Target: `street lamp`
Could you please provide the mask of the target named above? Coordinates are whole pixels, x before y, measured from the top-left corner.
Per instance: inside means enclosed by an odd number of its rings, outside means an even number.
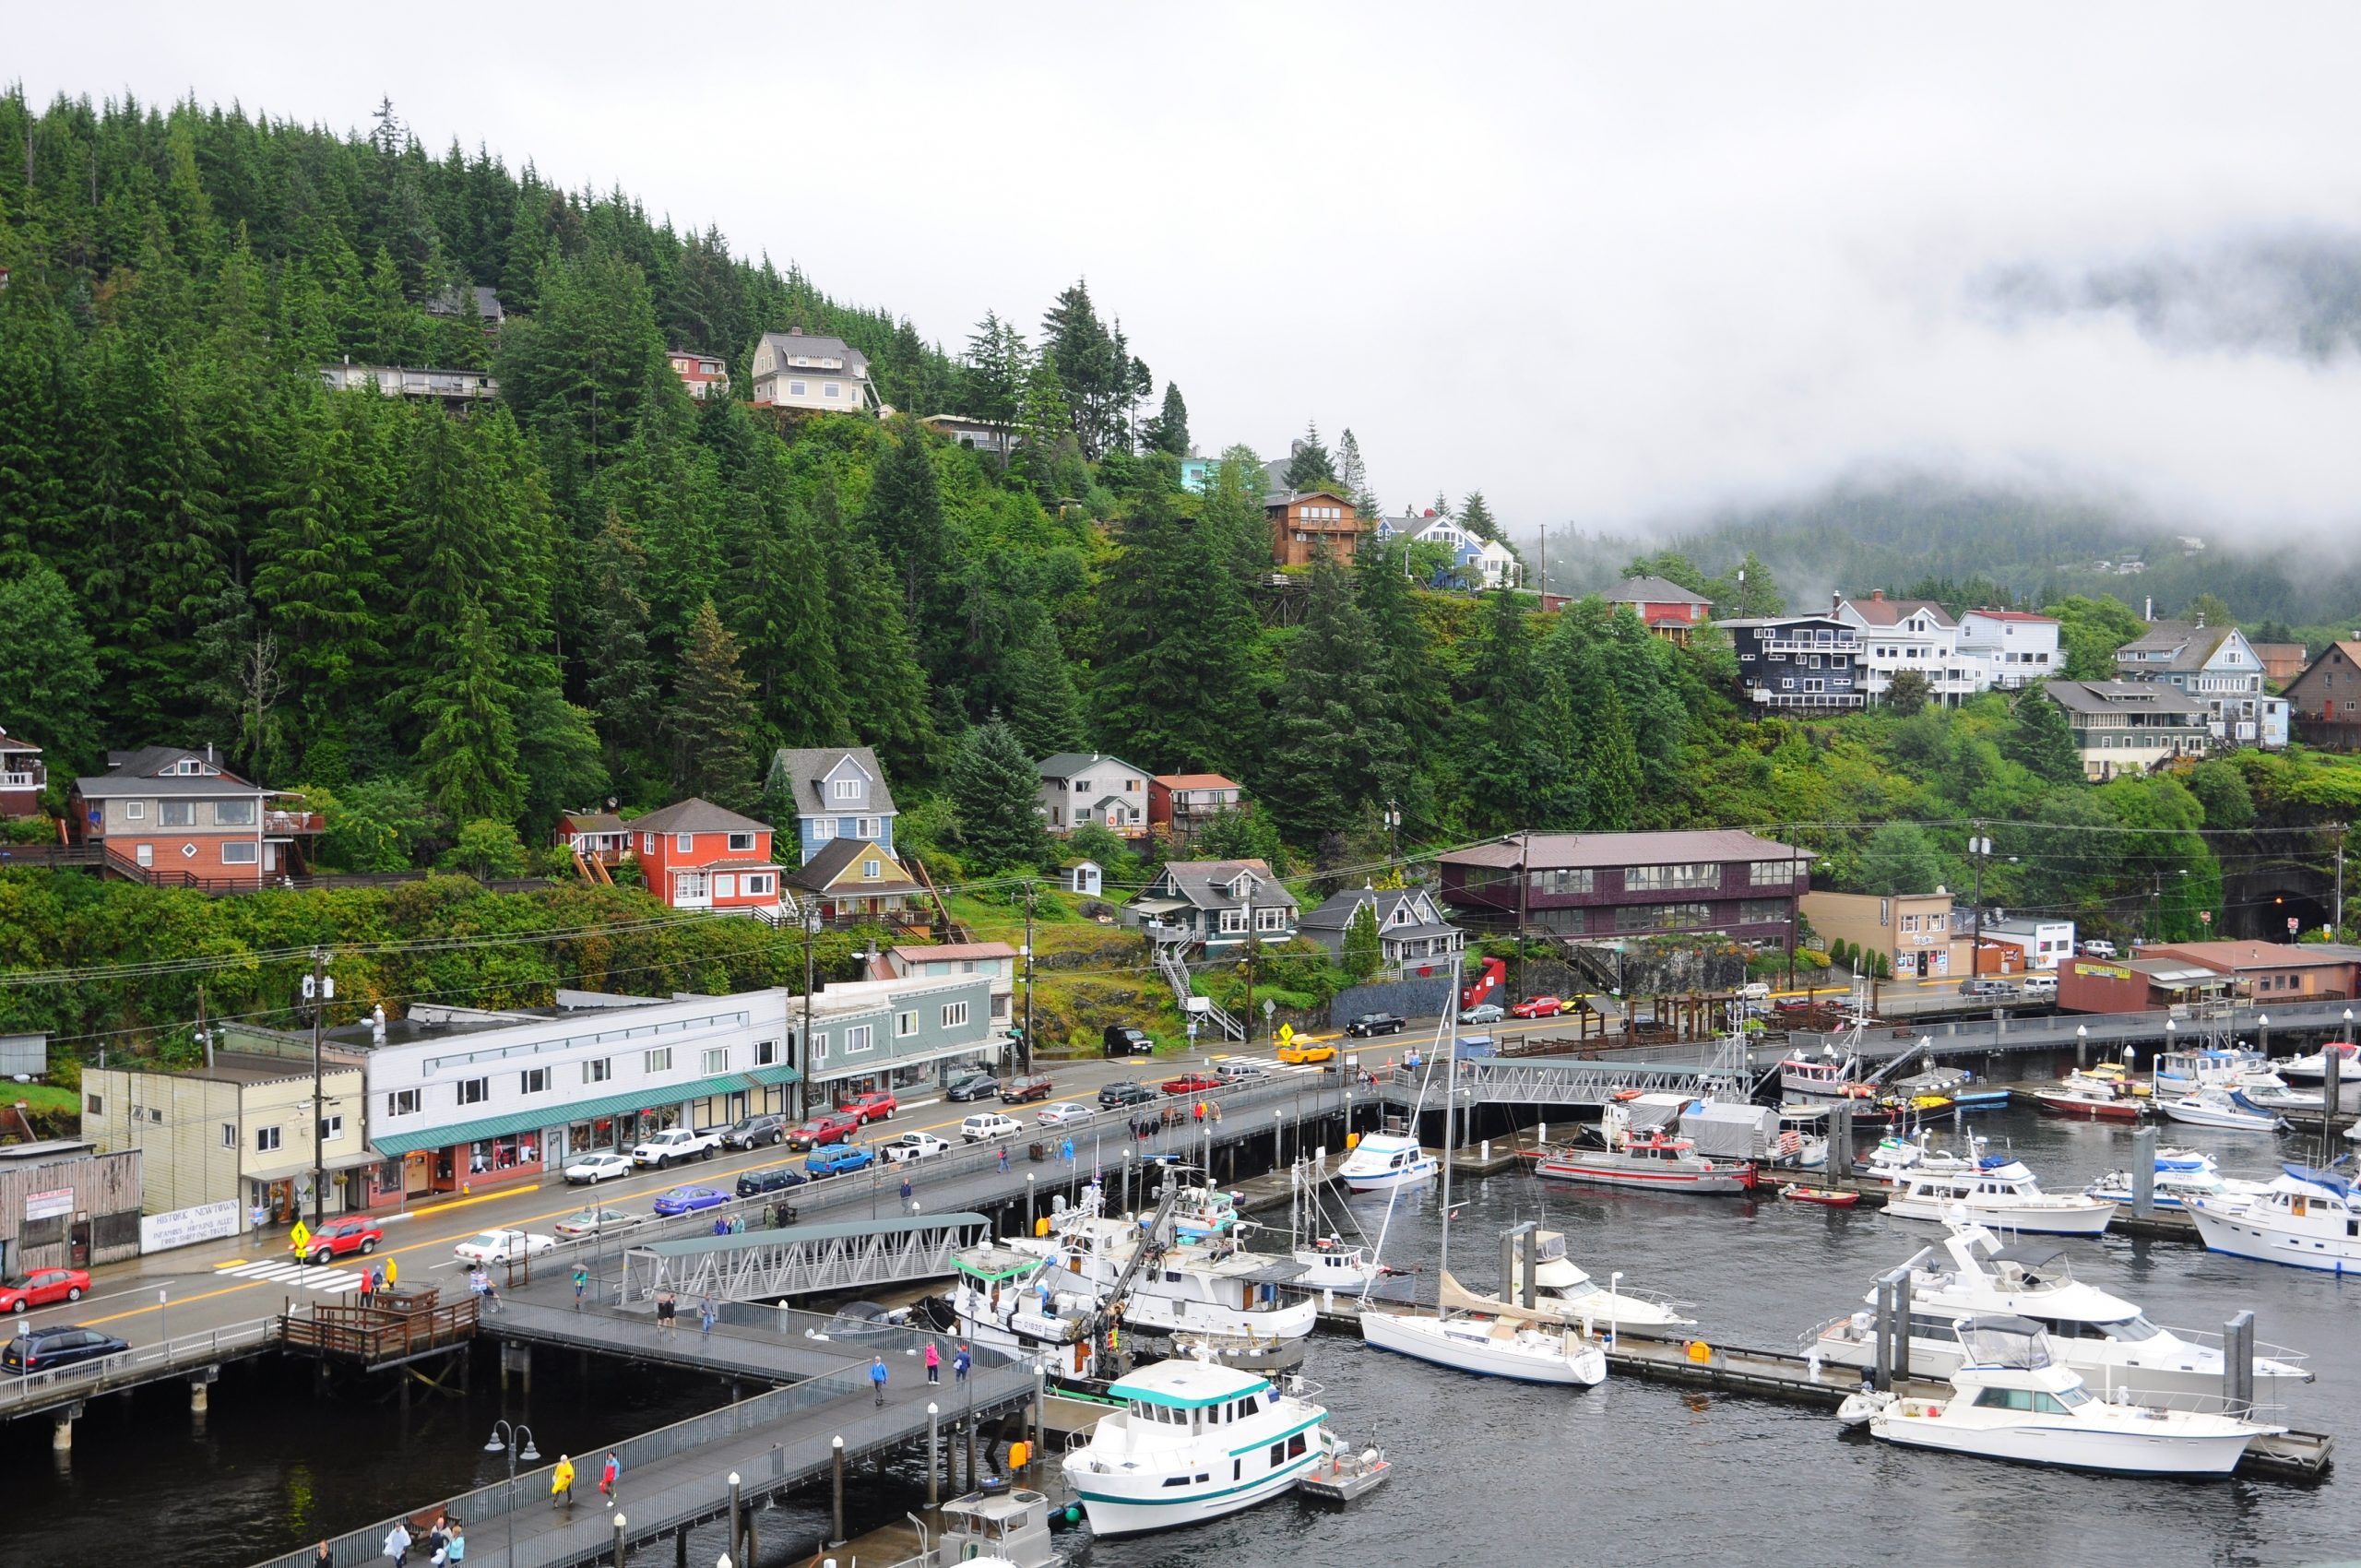
[[[2269,1019],[2267,1014],[2259,1014],[2257,1019],[2259,1034],[2259,1041],[2258,1048],[2260,1054],[2267,1058],[2269,1054],[2268,1042]]]
[[[2078,1066],[2088,1065],[2087,1051],[2088,1030],[2086,1025],[2078,1025],[2076,1028]]]
[[[514,1562],[514,1526],[516,1505],[515,1492],[517,1465],[520,1457],[528,1463],[537,1463],[540,1458],[528,1426],[513,1425],[504,1419],[496,1422],[490,1438],[483,1446],[483,1451],[490,1454],[505,1452],[509,1497],[506,1511],[506,1550],[504,1559],[504,1567]]]

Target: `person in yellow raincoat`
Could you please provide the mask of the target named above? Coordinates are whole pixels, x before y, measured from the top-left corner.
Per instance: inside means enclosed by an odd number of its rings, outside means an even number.
[[[572,1502],[572,1491],[575,1471],[569,1456],[562,1455],[552,1473],[552,1507],[562,1502],[570,1508]]]

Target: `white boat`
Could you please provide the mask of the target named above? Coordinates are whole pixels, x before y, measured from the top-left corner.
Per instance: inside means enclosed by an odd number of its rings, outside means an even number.
[[[2106,1395],[2126,1390],[2135,1400],[2219,1394],[2225,1390],[2225,1358],[2220,1336],[2161,1326],[2149,1322],[2137,1304],[2075,1277],[2064,1253],[2053,1243],[2030,1242],[2003,1245],[1989,1229],[1972,1224],[1954,1227],[1940,1249],[1926,1248],[1910,1260],[1910,1371],[1918,1377],[1948,1377],[1962,1362],[1956,1326],[1972,1318],[2008,1314],[2035,1323],[2050,1335],[2053,1348],[2065,1364]],[[1868,1368],[1875,1363],[1875,1328],[1871,1312],[1858,1311],[1823,1324],[1808,1336],[1806,1347],[1830,1364]],[[2275,1347],[2259,1347],[2252,1367],[2257,1384],[2311,1381],[2297,1354]],[[1876,1291],[1863,1299],[1874,1308]]]
[[[2105,1231],[2116,1212],[2116,1206],[2085,1194],[2051,1194],[2043,1193],[2032,1172],[2020,1162],[2007,1156],[1978,1156],[1973,1170],[1954,1172],[1906,1171],[1884,1209],[1894,1218],[1943,1222],[1961,1219],[2005,1229],[2041,1234],[2095,1235]],[[1980,1141],[1972,1139],[1972,1146],[1981,1148]]]
[[[1780,1063],[1780,1087],[1784,1096],[1809,1099],[1828,1099],[1868,1097],[1872,1091],[1859,1081],[1860,1059],[1849,1055],[1839,1058],[1832,1043],[1825,1057],[1816,1059],[1800,1056],[1790,1057]]]
[[[1432,1180],[1440,1167],[1436,1158],[1423,1149],[1415,1135],[1403,1133],[1384,1132],[1364,1134],[1338,1165],[1336,1177],[1351,1193],[1363,1194],[1383,1192],[1398,1187],[1414,1186]]]
[[[1536,1177],[1592,1184],[1702,1194],[1726,1194],[1748,1191],[1757,1183],[1757,1167],[1751,1159],[1710,1157],[1698,1152],[1691,1139],[1671,1136],[1660,1128],[1635,1127],[1630,1102],[1613,1101],[1603,1109],[1599,1131],[1603,1146],[1560,1145],[1548,1149],[1534,1164]]]
[[[1097,1375],[1097,1320],[1103,1302],[1099,1292],[1078,1282],[1069,1282],[1041,1253],[991,1241],[956,1251],[951,1259],[955,1275],[949,1301],[958,1334],[967,1340],[1029,1359],[1046,1359],[1064,1375],[1082,1379]]]
[[[1248,1252],[1228,1235],[1193,1241],[1172,1238],[1165,1226],[1102,1214],[1103,1188],[1094,1180],[1059,1219],[1048,1239],[1014,1238],[1005,1245],[1047,1257],[1053,1265],[1050,1277],[1066,1280],[1065,1289],[1087,1292],[1096,1300],[1121,1291],[1111,1307],[1125,1325],[1143,1332],[1186,1332],[1269,1340],[1299,1338],[1311,1333],[1318,1312],[1313,1299],[1284,1300],[1278,1288],[1299,1283],[1303,1268],[1293,1261]],[[1140,1267],[1132,1265],[1141,1248],[1149,1250]]]
[[[2184,1124],[2229,1130],[2275,1132],[2286,1129],[2286,1121],[2276,1113],[2253,1105],[2241,1092],[2209,1086],[2176,1098],[2160,1100],[2160,1108],[2166,1116]]]
[[[1238,1512],[1291,1490],[1303,1475],[1329,1459],[1335,1442],[1326,1430],[1327,1411],[1302,1396],[1309,1386],[1291,1379],[1287,1392],[1260,1375],[1200,1360],[1165,1360],[1140,1369],[1111,1385],[1109,1395],[1125,1408],[1098,1420],[1063,1460],[1063,1475],[1079,1498],[1097,1536],[1133,1535],[1194,1525]]]
[[[2189,1209],[2207,1247],[2212,1251],[2340,1274],[2361,1273],[2361,1199],[2349,1177],[2290,1163],[2263,1193],[2238,1206],[2199,1197]]]
[[[1928,1130],[1922,1128],[1911,1137],[1890,1134],[1882,1137],[1861,1163],[1864,1175],[1894,1185],[1905,1172],[1915,1171],[1941,1174],[1964,1172],[1973,1169],[1973,1158],[1954,1152],[1932,1147]]]
[[[1998,1316],[1966,1320],[1957,1327],[1964,1360],[1951,1377],[1954,1394],[1940,1400],[1876,1393],[1852,1396],[1840,1409],[1840,1420],[1866,1420],[1872,1437],[1893,1443],[2032,1464],[2124,1474],[2224,1476],[2234,1470],[2254,1440],[2285,1431],[2228,1408],[2202,1411],[2117,1402],[2094,1396],[2081,1377],[2061,1364],[2041,1325],[2022,1318]]]
[[[1653,1293],[1605,1287],[1566,1255],[1566,1237],[1560,1231],[1542,1229],[1535,1231],[1535,1311],[1547,1320],[1563,1324],[1643,1327],[1686,1327],[1695,1321],[1680,1313],[1688,1304]],[[1511,1270],[1499,1300],[1521,1304],[1525,1272],[1521,1248],[1513,1256]]]
[[[2272,1064],[2276,1073],[2290,1084],[2324,1085],[2327,1062],[2331,1055],[2339,1057],[2340,1085],[2353,1085],[2361,1081],[2361,1049],[2350,1040],[2328,1043],[2319,1051],[2307,1055],[2283,1059]]]
[[[2152,1073],[2155,1098],[2177,1097],[2209,1087],[2231,1087],[2248,1075],[2271,1071],[2271,1063],[2259,1052],[2236,1049],[2209,1048],[2193,1050],[2164,1051],[2156,1057]]]
[[[1373,1248],[1347,1243],[1331,1223],[1319,1196],[1326,1180],[1321,1158],[1299,1157],[1290,1168],[1289,1255],[1303,1270],[1296,1285],[1312,1291],[1340,1290],[1358,1294],[1387,1271],[1376,1261]],[[1241,1235],[1266,1228],[1246,1219],[1237,1226]]]
[[[2201,1196],[2217,1197],[2228,1205],[2245,1202],[2265,1190],[2268,1183],[2224,1177],[2211,1156],[2192,1150],[2161,1149],[2155,1154],[2151,1202],[2159,1211],[2184,1212],[2192,1199]],[[2132,1203],[2132,1171],[2115,1170],[2084,1187],[2085,1194],[2120,1206]]]

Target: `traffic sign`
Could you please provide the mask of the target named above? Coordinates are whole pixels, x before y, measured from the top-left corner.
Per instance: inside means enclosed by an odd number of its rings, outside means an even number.
[[[2299,931],[2300,921],[2298,917],[2289,917],[2286,921],[2286,926],[2291,937],[2295,936]]]
[[[299,1219],[291,1229],[290,1236],[292,1250],[301,1253],[306,1250],[311,1234],[305,1224]]]
[[[1291,1024],[1281,1026],[1276,1036],[1277,1043],[1282,1046],[1291,1045],[1295,1039],[1295,1033]]]

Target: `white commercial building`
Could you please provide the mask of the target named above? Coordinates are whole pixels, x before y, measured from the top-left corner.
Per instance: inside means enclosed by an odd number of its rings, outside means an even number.
[[[2024,954],[2024,969],[2030,972],[2056,972],[2061,962],[2074,953],[2075,925],[2071,921],[2049,921],[2023,918],[1987,919],[1980,929],[1987,943],[1999,943],[2017,947]]]

